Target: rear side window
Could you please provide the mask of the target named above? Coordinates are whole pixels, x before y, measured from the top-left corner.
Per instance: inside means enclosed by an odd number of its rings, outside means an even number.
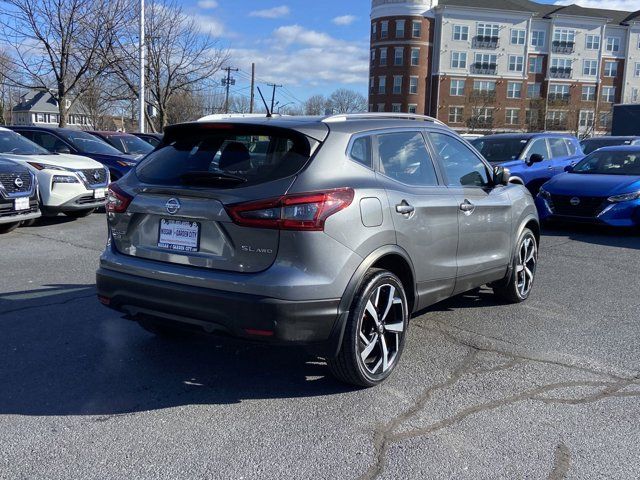
[[[551,158],[565,157],[569,155],[566,143],[565,143],[563,138],[548,138],[551,154]]]
[[[159,185],[185,185],[222,188],[230,188],[260,184],[294,175],[300,171],[310,158],[310,141],[303,135],[283,129],[248,126],[205,125],[201,128],[186,126],[171,133],[163,146],[151,153],[147,157],[136,169],[136,173],[141,182]]]
[[[352,160],[365,166],[372,169],[371,141],[371,137],[359,137],[354,140],[352,144],[349,156]]]
[[[573,156],[577,154],[577,148],[575,142],[570,139],[565,139],[565,142],[569,152],[570,157],[571,156]]]
[[[380,170],[384,175],[407,185],[422,186],[434,186],[438,185],[437,177],[433,163],[425,144],[424,138],[420,132],[401,132],[397,133],[383,134],[378,136],[378,150],[380,161]]]
[[[489,174],[488,170],[484,162],[470,149],[462,142],[451,136],[443,134],[432,132],[429,136],[437,153],[441,159],[442,165],[446,173],[449,185],[454,186],[462,186],[485,187],[490,185]]]

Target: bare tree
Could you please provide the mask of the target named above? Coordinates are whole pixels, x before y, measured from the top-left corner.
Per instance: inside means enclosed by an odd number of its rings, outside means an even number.
[[[327,107],[337,114],[344,113],[353,113],[364,112],[368,110],[367,99],[359,93],[352,90],[344,89],[338,89],[331,94],[327,102]]]
[[[108,69],[112,60],[107,56],[99,55],[100,51],[109,50],[123,17],[123,0],[4,0],[0,9],[0,41],[11,49],[10,72],[5,74],[13,83],[25,88],[45,89],[51,91],[58,104],[60,127],[66,126],[69,108],[91,85],[94,79]]]
[[[327,108],[327,99],[322,95],[313,95],[306,100],[304,104],[304,113],[307,115],[323,115]]]
[[[170,111],[173,96],[186,92],[194,94],[211,88],[215,76],[220,70],[228,58],[227,53],[220,48],[217,41],[198,24],[197,19],[186,14],[178,0],[150,0],[147,4],[145,13],[147,57],[146,81],[149,94],[147,103],[155,108],[157,115],[150,120],[152,129],[158,131],[168,124],[172,115]],[[137,26],[133,18],[129,23],[131,28],[120,38],[115,54],[121,60],[116,63],[114,71],[132,95],[137,98],[139,80]],[[110,55],[111,51],[104,54]]]
[[[231,95],[229,103],[229,108],[231,113],[236,113],[240,114],[249,113],[251,109],[250,102],[250,98],[244,95]]]

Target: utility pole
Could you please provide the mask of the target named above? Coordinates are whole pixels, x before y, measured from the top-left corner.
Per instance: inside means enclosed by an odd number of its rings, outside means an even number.
[[[255,63],[252,63],[251,80],[250,104],[250,111],[251,115],[254,111],[255,89]]]
[[[146,47],[145,36],[145,4],[144,0],[140,0],[140,8],[139,19],[140,23],[139,42],[139,64],[140,72],[139,95],[139,130],[141,133],[145,133],[145,110],[146,106],[145,101],[145,78],[146,64],[145,51]]]
[[[227,72],[227,77],[222,79],[222,85],[226,87],[225,107],[224,109],[226,114],[230,113],[229,112],[229,104],[230,86],[235,85],[236,81],[235,79],[231,78],[231,72],[237,72],[238,68],[227,67],[223,69]]]
[[[283,86],[284,85],[270,84],[266,84],[269,86],[273,88],[272,95],[271,103],[271,107],[270,112],[273,114],[275,98],[276,89],[278,88],[282,88]]]

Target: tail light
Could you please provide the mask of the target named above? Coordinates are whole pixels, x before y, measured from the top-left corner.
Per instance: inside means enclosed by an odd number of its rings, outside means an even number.
[[[228,213],[236,224],[249,227],[289,230],[312,231],[322,231],[327,218],[346,208],[353,202],[354,192],[351,188],[345,188],[327,191],[302,194],[288,195],[275,199],[226,206]]]
[[[119,187],[113,183],[109,185],[107,194],[106,203],[106,208],[107,212],[114,213],[124,213],[127,209],[133,198]]]

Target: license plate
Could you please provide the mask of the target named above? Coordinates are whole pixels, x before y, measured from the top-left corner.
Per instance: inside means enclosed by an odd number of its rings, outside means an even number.
[[[200,224],[196,222],[184,221],[168,219],[160,219],[158,247],[174,251],[189,252],[199,252],[200,230]]]
[[[27,210],[30,209],[30,201],[29,197],[22,197],[20,198],[16,198],[14,204],[14,209],[17,211]]]
[[[99,199],[104,199],[106,196],[105,189],[97,189],[95,190],[94,191],[94,198]]]

